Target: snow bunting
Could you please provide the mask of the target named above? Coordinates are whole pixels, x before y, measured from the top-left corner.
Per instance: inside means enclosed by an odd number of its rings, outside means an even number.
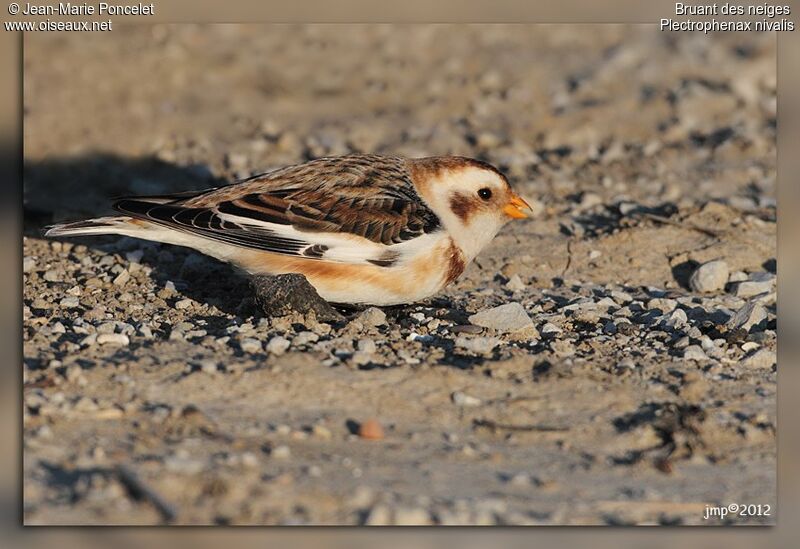
[[[358,154],[336,157],[327,157],[261,174],[230,185],[197,192],[169,195],[123,198],[113,204],[123,215],[48,226],[46,236],[117,234],[188,247],[240,267],[252,274],[302,273],[324,299],[336,303],[390,305],[414,302],[429,297],[455,280],[509,219],[527,217],[523,210],[530,206],[512,190],[505,176],[490,164],[465,157],[449,156],[408,159],[400,157]]]

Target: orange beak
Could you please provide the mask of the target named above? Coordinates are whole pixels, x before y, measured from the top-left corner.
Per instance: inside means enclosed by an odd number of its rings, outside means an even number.
[[[508,204],[503,208],[503,212],[510,217],[517,219],[527,218],[529,216],[521,210],[524,208],[531,210],[530,205],[522,198],[515,194],[512,197]]]

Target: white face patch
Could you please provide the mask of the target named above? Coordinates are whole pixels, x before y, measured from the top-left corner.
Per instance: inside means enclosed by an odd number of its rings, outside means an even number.
[[[460,168],[446,171],[435,180],[430,182],[428,196],[424,197],[433,211],[439,216],[445,228],[462,251],[467,260],[472,260],[484,248],[488,245],[508,220],[499,204],[509,192],[507,184],[503,178],[493,171],[475,166],[467,166]]]

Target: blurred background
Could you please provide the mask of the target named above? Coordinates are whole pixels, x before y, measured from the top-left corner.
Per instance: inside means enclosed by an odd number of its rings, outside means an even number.
[[[112,33],[35,33],[26,37],[24,56],[25,202],[27,227],[106,210],[109,196],[131,193],[160,193],[195,188],[315,157],[356,151],[409,155],[461,154],[479,157],[498,166],[544,207],[557,208],[559,201],[590,190],[589,200],[629,199],[650,204],[719,198],[750,210],[775,204],[776,44],[774,33],[748,33],[712,35],[656,32],[648,25],[430,25],[123,25]]]

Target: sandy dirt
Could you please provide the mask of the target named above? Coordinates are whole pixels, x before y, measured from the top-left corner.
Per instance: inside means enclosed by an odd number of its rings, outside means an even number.
[[[776,511],[775,208],[776,49],[774,35],[749,33],[713,36],[659,33],[654,26],[575,25],[449,26],[139,26],[102,34],[30,34],[25,37],[24,425],[24,522],[32,524],[676,524],[773,523]],[[266,319],[258,311],[245,278],[229,267],[184,249],[123,238],[43,240],[40,227],[52,222],[108,213],[112,196],[200,189],[310,158],[354,151],[408,155],[463,154],[498,165],[534,207],[535,217],[510,224],[452,287],[423,303],[381,310],[344,311],[345,320],[325,323],[301,314]],[[517,302],[531,318],[530,325],[514,332],[472,325],[470,314]],[[735,504],[771,505],[771,515],[703,519],[707,506]],[[689,281],[699,265],[717,260],[709,292]]]

